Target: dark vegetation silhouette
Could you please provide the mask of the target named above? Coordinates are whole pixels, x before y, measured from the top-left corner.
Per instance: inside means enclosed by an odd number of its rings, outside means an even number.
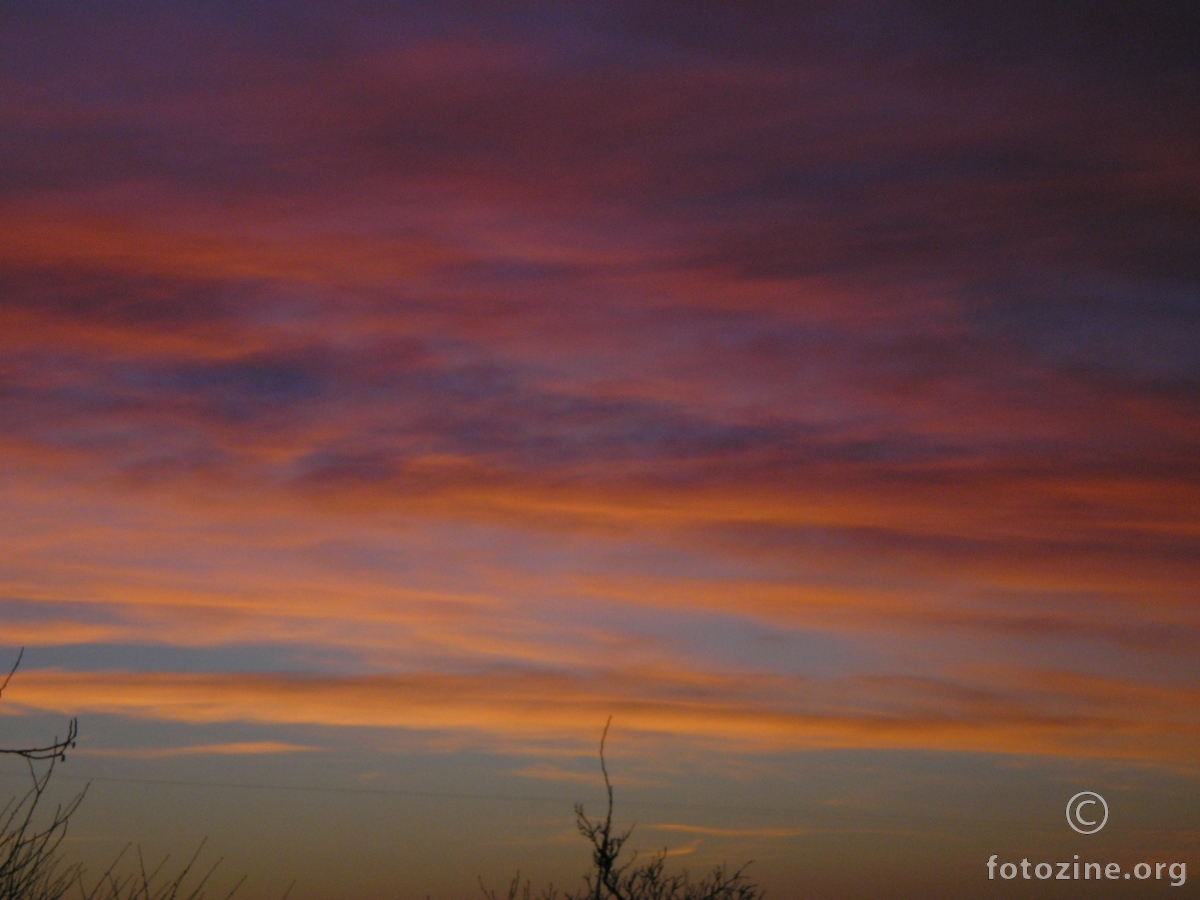
[[[66,803],[56,804],[51,812],[44,809],[48,786],[56,766],[65,761],[67,751],[74,748],[78,731],[77,719],[71,719],[65,737],[41,746],[0,748],[0,754],[22,758],[28,766],[31,788],[0,808],[0,900],[59,900],[69,894],[84,900],[203,900],[207,883],[221,860],[199,873],[195,868],[204,844],[174,875],[166,872],[168,857],[149,870],[139,848],[131,856],[127,846],[90,887],[81,866],[64,863],[58,851],[67,831],[69,820],[84,799],[86,788]],[[21,662],[23,648],[0,687],[0,699]],[[136,857],[136,866],[124,866],[127,856]],[[240,880],[224,898],[228,900],[242,884]]]
[[[56,738],[43,746],[0,748],[0,754],[20,757],[29,766],[30,790],[0,808],[0,900],[60,900],[70,894],[84,900],[204,900],[206,887],[221,859],[200,873],[195,867],[204,845],[173,875],[166,872],[168,857],[149,870],[139,848],[130,856],[128,845],[90,887],[81,866],[66,864],[58,853],[71,817],[83,801],[87,788],[65,803],[58,803],[48,814],[44,810],[47,788],[57,765],[65,761],[67,751],[74,748],[78,731],[77,719],[70,720],[65,739]],[[746,865],[732,871],[722,864],[695,881],[686,872],[666,872],[666,849],[639,862],[637,854],[624,852],[634,828],[616,831],[613,822],[614,794],[604,754],[611,716],[601,736],[599,756],[607,798],[607,809],[603,818],[590,819],[581,803],[575,806],[577,828],[592,848],[592,866],[577,889],[560,892],[551,885],[534,896],[531,882],[516,875],[504,893],[497,893],[479,882],[487,900],[760,900],[765,894],[745,875]],[[23,649],[0,686],[1,699],[23,656]],[[224,897],[229,900],[243,883],[242,878]]]
[[[636,851],[624,857],[625,846],[633,832],[633,826],[623,831],[614,831],[613,819],[614,793],[604,755],[605,742],[611,721],[610,717],[601,736],[599,757],[607,798],[607,809],[603,818],[588,818],[582,803],[575,806],[577,829],[592,846],[592,867],[583,877],[583,885],[572,891],[559,892],[551,885],[534,896],[531,881],[522,882],[518,872],[504,894],[490,890],[480,881],[486,900],[761,900],[766,894],[744,874],[748,863],[735,870],[719,865],[697,880],[692,880],[688,872],[668,873],[665,867],[667,853],[665,849],[639,863]]]

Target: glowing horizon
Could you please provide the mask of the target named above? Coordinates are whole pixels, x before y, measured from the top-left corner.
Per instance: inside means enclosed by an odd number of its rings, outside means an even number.
[[[81,758],[97,772],[249,772],[280,758],[304,783],[324,783],[342,753],[370,779],[420,770],[483,784],[515,771],[591,785],[584,766],[610,713],[635,797],[683,758],[731,784],[786,783],[799,759],[832,752],[831,784],[877,752],[911,785],[914,754],[941,767],[1032,765],[1051,786],[1067,767],[1193,782],[1200,753],[1200,555],[1198,247],[1195,19],[1179,10],[1156,24],[1131,7],[1091,16],[903,1],[785,8],[713,4],[403,5],[77,8],[58,16],[19,2],[0,14],[0,105],[5,131],[0,207],[0,652],[29,651],[0,705],[0,725],[25,735],[64,715],[84,720]],[[670,821],[655,827],[701,852],[871,830],[849,821],[825,827],[814,810],[804,821]],[[158,827],[147,803],[112,826],[129,840]],[[412,868],[411,890],[451,883],[441,862]],[[558,860],[558,841],[525,824],[514,831]],[[979,787],[998,804],[1005,776],[980,769]],[[1186,814],[1171,812],[1161,830],[1190,834]],[[767,872],[774,895],[786,895],[787,867]]]

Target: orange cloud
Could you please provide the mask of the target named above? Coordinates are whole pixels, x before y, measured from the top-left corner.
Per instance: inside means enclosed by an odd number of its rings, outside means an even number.
[[[332,232],[323,236],[277,237],[238,235],[199,228],[176,231],[129,219],[73,216],[63,220],[10,209],[0,230],[0,264],[14,267],[55,266],[98,267],[181,278],[282,279],[321,283],[388,284],[464,258],[450,248],[430,240],[376,240],[348,237]]]
[[[1200,589],[1193,253],[1178,213],[1195,170],[1196,142],[1089,78],[1071,103],[1035,84],[1021,117],[990,93],[963,113],[960,85],[900,76],[872,93],[848,88],[838,60],[726,62],[680,49],[647,68],[598,59],[585,75],[534,35],[499,43],[449,36],[335,53],[328,64],[275,70],[230,48],[195,60],[226,59],[236,92],[168,80],[156,94],[131,99],[126,58],[87,67],[66,58],[3,85],[13,160],[0,202],[0,626],[13,644],[218,650],[265,643],[310,661],[335,652],[353,671],[418,672],[363,681],[151,674],[42,676],[40,703],[191,721],[249,720],[463,731],[498,740],[537,733],[579,735],[611,706],[636,730],[751,746],[903,746],[1181,758],[1192,735],[1152,687],[1090,686],[1037,673],[1049,667],[1180,674],[1200,633],[1193,600]],[[765,641],[833,637],[855,648],[842,667],[891,675],[822,685],[782,676],[809,664],[721,639],[739,629]],[[949,679],[983,688],[958,692],[937,679],[971,658],[997,659],[1018,642],[1027,656],[1013,678],[1033,692],[1023,700],[993,674]],[[466,678],[488,667],[556,671],[556,677]],[[105,83],[87,101],[62,88],[76,76]],[[1146,133],[1145,142],[1096,129],[1089,115]],[[624,666],[657,683],[643,687],[608,673]],[[763,681],[720,674],[763,666]]]
[[[306,752],[321,752],[324,748],[271,741],[210,744],[164,748],[85,748],[75,751],[82,755],[114,757],[136,759],[156,759],[183,756],[208,755],[267,755]]]
[[[708,827],[684,824],[664,823],[640,825],[641,829],[697,834],[705,836],[728,837],[783,838],[801,837],[816,833],[825,833],[820,830],[805,828],[755,828],[745,829]]]
[[[342,678],[160,673],[24,672],[7,697],[17,708],[75,715],[90,712],[199,724],[237,721],[269,724],[388,728],[463,735],[484,744],[505,740],[593,742],[597,723],[611,714],[622,730],[652,741],[674,736],[725,749],[759,752],[823,748],[890,748],[1104,757],[1182,764],[1194,758],[1200,737],[1196,692],[1049,672],[995,672],[984,682],[891,677],[821,682],[801,679],[658,670],[587,678],[548,674],[499,672],[478,676],[427,674]]]
[[[631,742],[761,753],[819,748],[886,748],[1122,759],[1195,770],[1200,529],[1196,189],[1200,158],[1188,24],[1171,16],[1010,16],[997,4],[898,3],[732,4],[557,4],[549,17],[495,4],[302,5],[277,29],[270,9],[205,10],[165,3],[151,21],[80,3],[67,14],[24,3],[0,30],[4,167],[0,175],[0,636],[30,650],[0,710],[113,715],[152,721],[381,730],[391,744],[593,754],[596,731],[610,713]],[[134,750],[142,756],[304,751],[283,741]],[[696,838],[793,835],[664,825]],[[569,767],[532,765],[519,776],[573,780]]]

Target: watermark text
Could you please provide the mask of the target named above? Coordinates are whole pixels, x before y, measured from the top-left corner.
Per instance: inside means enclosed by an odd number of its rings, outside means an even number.
[[[986,863],[989,880],[1085,880],[1132,880],[1145,881],[1149,880],[1166,881],[1172,888],[1184,885],[1187,879],[1187,867],[1185,862],[1139,862],[1127,870],[1115,862],[1104,863],[1089,861],[1080,861],[1078,854],[1070,861],[1049,862],[1045,861],[1033,862],[1023,857],[1020,862],[1000,861],[998,854],[993,854]]]

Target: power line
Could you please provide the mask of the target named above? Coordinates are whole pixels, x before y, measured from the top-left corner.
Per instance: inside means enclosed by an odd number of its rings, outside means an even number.
[[[343,787],[283,784],[258,782],[234,782],[105,776],[70,775],[55,771],[55,780],[208,788],[359,795],[397,796],[478,801],[545,803],[572,807],[575,801],[562,797],[553,797],[490,793],[478,793],[392,788]],[[676,802],[630,801],[625,806],[724,811],[794,813],[794,810],[759,806],[743,806]],[[13,773],[0,775],[9,778],[28,777]]]
[[[486,800],[521,802],[568,803],[566,799],[523,795],[485,794],[409,789],[340,787],[246,782],[232,782],[104,776],[71,775],[56,772],[53,779],[90,782],[107,782],[152,785],[231,789],[238,790],[270,790],[292,792],[408,796],[441,799]],[[0,777],[19,778],[24,776],[12,774]]]
[[[70,775],[55,771],[54,780],[132,784],[158,786],[335,794],[411,797],[434,799],[536,803],[573,806],[575,801],[562,797],[489,793],[476,793],[394,788],[342,787],[251,782],[236,782],[104,776]],[[716,812],[772,813],[795,816],[798,810],[758,805],[754,806],[637,800],[623,803],[624,807],[690,810]],[[876,821],[920,822],[971,821],[965,818],[909,813],[876,813],[870,817]],[[15,773],[0,773],[0,778],[20,778],[29,776]],[[826,817],[830,810],[822,810]]]

